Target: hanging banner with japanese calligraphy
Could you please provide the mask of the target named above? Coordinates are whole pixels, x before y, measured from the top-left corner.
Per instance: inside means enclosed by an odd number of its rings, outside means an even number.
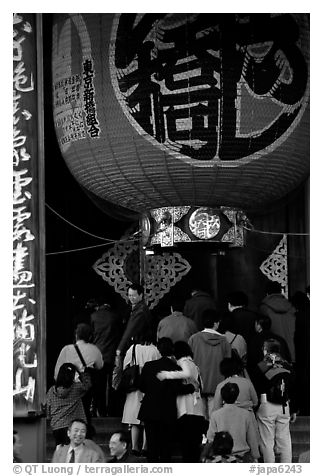
[[[130,209],[141,212],[157,208],[177,206],[224,206],[246,211],[260,209],[266,204],[282,197],[299,185],[309,173],[309,22],[307,14],[168,14],[164,13],[126,14],[56,14],[54,18],[52,51],[54,122],[61,150],[70,169],[80,184],[101,198]]]
[[[37,159],[38,153],[37,146],[37,97],[36,84],[37,80],[35,14],[14,14],[13,21],[13,399],[14,415],[25,415],[39,408],[38,367],[39,330],[38,301],[37,289],[39,285],[37,276],[38,228],[38,199],[35,189],[37,185]]]

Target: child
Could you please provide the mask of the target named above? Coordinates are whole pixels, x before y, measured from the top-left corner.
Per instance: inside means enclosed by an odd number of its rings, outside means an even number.
[[[214,438],[215,433],[221,431],[226,431],[231,434],[234,443],[232,453],[235,456],[241,457],[242,462],[257,462],[260,456],[258,446],[258,437],[252,417],[251,412],[243,408],[237,407],[236,403],[239,393],[239,386],[235,383],[226,383],[221,390],[221,395],[225,405],[221,408],[212,412],[211,414],[207,437],[208,441],[203,450],[202,455],[202,462],[209,450]]]
[[[233,447],[233,441],[232,436],[227,432],[224,431],[215,433],[213,442],[210,448],[208,453],[205,458],[205,463],[234,463],[241,462],[241,460],[231,454]]]

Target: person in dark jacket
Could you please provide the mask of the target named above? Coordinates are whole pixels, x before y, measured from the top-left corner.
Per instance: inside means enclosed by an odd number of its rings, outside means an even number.
[[[228,312],[224,318],[224,322],[226,329],[235,334],[241,335],[246,341],[248,350],[252,339],[251,338],[254,332],[254,327],[257,313],[249,309],[248,308],[249,301],[248,297],[244,292],[240,291],[234,291],[227,296],[227,300]]]
[[[263,346],[265,341],[269,339],[275,339],[280,343],[281,355],[287,362],[291,362],[291,358],[290,354],[289,349],[285,340],[281,337],[271,331],[271,321],[270,317],[263,315],[259,314],[255,322],[255,329],[254,334],[252,337],[252,344],[248,350],[247,357],[247,370],[252,381],[255,370],[257,374],[257,365],[263,358]]]
[[[106,416],[110,406],[112,388],[112,373],[114,362],[115,352],[121,336],[121,319],[108,303],[103,299],[99,299],[96,309],[91,315],[91,325],[93,332],[93,343],[98,347],[102,354],[103,360],[103,368],[97,371],[95,375],[93,392],[94,398],[94,404],[95,410],[101,417]]]
[[[295,346],[294,342],[295,324],[296,319],[295,314],[295,308],[291,303],[282,293],[281,285],[277,282],[269,282],[267,286],[267,296],[264,298],[259,307],[259,312],[270,317],[272,322],[271,327],[271,331],[283,338],[287,343],[290,353],[292,362],[295,362]]]
[[[174,351],[171,339],[165,337],[160,339],[156,345],[162,357],[158,360],[147,362],[143,367],[140,379],[139,388],[144,394],[141,406],[138,415],[138,419],[144,422],[147,441],[147,458],[148,462],[171,462],[172,446],[172,442],[175,431],[175,426],[177,418],[177,408],[176,401],[177,395],[184,394],[193,393],[195,389],[193,384],[184,385],[180,380],[165,380],[161,381],[156,377],[160,371],[167,370],[165,371],[182,370],[177,364],[173,355]]]
[[[116,350],[116,364],[124,356],[131,344],[131,340],[136,336],[143,333],[144,329],[151,324],[151,315],[149,309],[144,300],[144,290],[141,285],[133,284],[128,287],[128,297],[132,308],[131,313],[124,332]]]
[[[121,379],[124,357],[128,349],[133,342],[133,340],[136,336],[144,334],[146,329],[151,326],[152,318],[149,309],[144,300],[144,289],[141,285],[131,284],[128,289],[128,297],[132,308],[130,316],[120,341],[117,347],[114,365],[112,381],[112,387],[117,390]]]
[[[183,312],[184,316],[192,319],[195,323],[198,331],[202,331],[204,327],[203,318],[203,312],[208,309],[216,310],[216,304],[214,300],[210,294],[198,287],[194,287],[191,292],[191,296],[185,303]]]
[[[294,337],[296,366],[295,364],[297,386],[298,390],[297,394],[298,400],[298,407],[301,415],[310,415],[310,301],[308,296],[304,292],[298,291],[292,296],[291,301],[296,310],[295,336]]]
[[[107,463],[136,463],[140,462],[139,458],[134,455],[130,453],[129,449],[130,445],[130,436],[124,431],[117,431],[119,432],[113,433],[109,441],[109,445],[110,455],[113,457]]]

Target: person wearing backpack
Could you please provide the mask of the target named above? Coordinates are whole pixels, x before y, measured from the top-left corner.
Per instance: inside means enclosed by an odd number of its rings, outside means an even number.
[[[269,339],[264,342],[263,348],[264,358],[258,365],[258,376],[256,388],[261,395],[260,399],[261,403],[257,412],[257,416],[260,438],[260,446],[264,463],[275,463],[275,452],[279,455],[281,463],[292,463],[292,448],[289,424],[296,421],[294,378],[292,367],[281,357],[280,350],[280,343],[274,339]]]

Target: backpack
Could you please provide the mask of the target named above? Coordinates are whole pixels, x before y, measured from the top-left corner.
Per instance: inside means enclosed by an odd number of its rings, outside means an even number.
[[[283,413],[285,413],[285,408],[289,399],[289,394],[290,378],[291,372],[287,369],[282,366],[272,366],[265,372],[265,376],[268,380],[267,401],[276,404],[282,405]]]

